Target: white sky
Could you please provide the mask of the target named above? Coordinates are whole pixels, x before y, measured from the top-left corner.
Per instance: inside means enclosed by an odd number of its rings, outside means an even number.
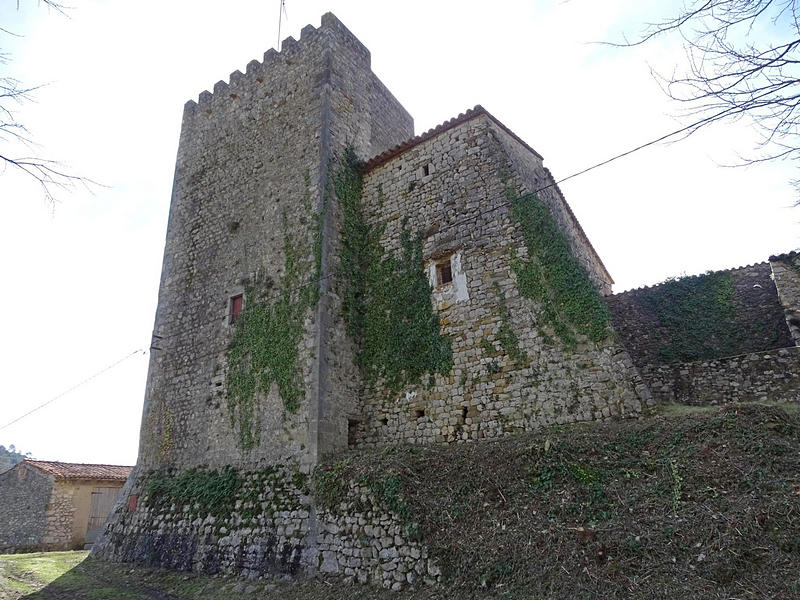
[[[150,343],[182,105],[276,44],[279,0],[138,0],[72,0],[68,19],[30,0],[0,0],[0,27],[25,35],[19,39],[0,33],[0,47],[13,57],[0,71],[30,84],[48,84],[35,93],[36,103],[21,106],[18,115],[41,145],[37,153],[61,160],[74,170],[106,185],[89,194],[82,191],[59,194],[60,203],[50,208],[35,185],[9,170],[0,175],[0,314],[5,315],[0,348],[0,427],[131,352]],[[660,2],[658,12],[638,0],[497,2],[409,0],[404,2],[288,0],[283,34],[298,38],[300,29],[330,9],[372,52],[372,68],[413,116],[418,134],[480,102],[541,154],[558,179],[679,127],[676,107],[668,102],[650,75],[649,64],[668,72],[682,57],[680,46],[665,41],[632,51],[588,43],[636,35],[645,21],[669,14],[668,3]],[[651,148],[563,184],[562,189],[621,291],[677,275],[750,264],[798,246],[798,209],[790,209],[796,197],[788,181],[797,176],[789,164],[766,164],[744,170],[718,167],[751,150],[756,138],[744,123],[720,126],[681,142]],[[0,444],[31,452],[37,459],[134,464],[148,357],[139,354],[1,432]]]

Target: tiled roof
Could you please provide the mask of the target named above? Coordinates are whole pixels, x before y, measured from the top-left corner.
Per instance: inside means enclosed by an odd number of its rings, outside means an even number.
[[[367,172],[382,165],[412,148],[442,133],[474,118],[484,115],[539,159],[544,160],[541,155],[500,121],[479,104],[475,107],[425,132],[381,153],[365,162],[362,171]],[[553,185],[565,208],[576,225],[580,235],[593,253],[609,281],[613,284],[613,279],[585,233],[579,221],[568,203],[551,173],[547,170],[548,175],[553,179]]]
[[[475,107],[425,132],[383,152],[367,161],[364,165],[364,170],[368,171],[387,162],[411,148],[440,134],[460,124],[482,115],[486,116],[541,160],[542,156],[532,148],[501,122],[479,104]]]
[[[132,466],[107,465],[103,464],[89,464],[69,463],[50,461],[44,461],[25,459],[24,463],[41,471],[59,478],[68,479],[82,479],[115,480],[123,481],[127,479],[131,472]]]

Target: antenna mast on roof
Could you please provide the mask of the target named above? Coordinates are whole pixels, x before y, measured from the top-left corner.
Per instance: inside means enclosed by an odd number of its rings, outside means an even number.
[[[286,12],[285,0],[280,0],[279,15],[278,33],[277,50],[280,51],[281,49],[281,25],[283,16],[287,16],[286,17],[288,21],[288,16]]]

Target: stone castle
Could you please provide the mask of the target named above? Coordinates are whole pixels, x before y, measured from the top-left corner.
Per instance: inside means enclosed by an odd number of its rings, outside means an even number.
[[[363,445],[455,443],[498,437],[554,424],[641,415],[661,399],[710,402],[756,398],[778,391],[782,399],[798,400],[800,368],[792,327],[800,286],[795,254],[726,274],[682,280],[692,298],[711,293],[723,318],[711,315],[696,347],[667,348],[672,329],[676,343],[691,340],[668,315],[670,284],[611,297],[611,278],[537,152],[480,106],[414,138],[413,119],[370,69],[370,52],[329,12],[318,27],[305,26],[300,40],[285,39],[280,52],[272,50],[185,106],[177,160],[142,423],[138,464],[95,552],[107,558],[207,572],[335,573],[396,588],[420,578],[434,582],[439,574],[419,543],[404,541],[394,517],[378,507],[344,518],[318,508],[305,478],[324,455]],[[203,500],[201,487],[224,476],[232,505],[226,509]],[[750,324],[747,337],[732,332],[735,314]],[[747,370],[746,381],[727,376]],[[185,494],[197,484],[197,498]]]

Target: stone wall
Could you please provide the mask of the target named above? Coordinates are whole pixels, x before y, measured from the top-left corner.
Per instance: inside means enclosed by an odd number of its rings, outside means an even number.
[[[0,474],[0,553],[32,551],[42,549],[45,539],[47,512],[54,486],[54,479],[20,462],[12,469]],[[47,533],[52,538],[52,529]]]
[[[364,156],[376,153],[413,135],[413,120],[371,72],[369,51],[330,13],[317,29],[307,25],[300,40],[285,39],[280,53],[270,50],[261,61],[250,61],[245,74],[237,71],[185,107],[177,160],[143,418],[139,462],[145,468],[235,464],[249,466],[297,461],[312,465],[319,451],[336,446],[337,431],[326,425],[339,400],[350,395],[330,383],[339,365],[330,358],[327,321],[330,312],[326,271],[335,215],[324,212],[328,165],[334,153],[353,143]],[[275,298],[288,271],[288,247],[293,253],[299,280],[289,286],[295,296],[321,278],[319,303],[312,302],[288,322],[302,326],[292,373],[276,384],[257,384],[255,401],[241,412],[228,406],[227,390],[230,371],[228,347],[236,331],[230,317],[231,297],[245,293],[245,306]],[[288,411],[278,388],[282,384],[298,387],[298,406]],[[293,295],[289,304],[301,302]]]
[[[791,252],[786,254],[770,257],[770,264],[780,300],[783,306],[787,325],[790,331],[792,339],[795,345],[800,345],[800,252]]]
[[[727,330],[735,334],[735,341],[713,339],[713,334],[703,335],[702,346],[697,352],[708,354],[699,358],[710,359],[756,352],[794,345],[785,321],[783,307],[779,299],[769,262],[754,265],[717,273],[691,277],[681,281],[692,283],[702,283],[712,276],[730,274],[732,289],[732,315],[719,316]],[[607,302],[613,316],[615,329],[637,365],[642,369],[646,365],[656,365],[668,362],[676,342],[684,342],[685,333],[673,329],[670,324],[662,321],[659,312],[661,305],[673,306],[684,300],[680,282],[669,281],[652,287],[633,290],[607,297]],[[711,297],[708,303],[691,307],[696,313],[696,321],[690,313],[684,317],[691,324],[713,315],[717,309]]]
[[[56,478],[54,482],[45,517],[45,525],[42,543],[42,550],[52,550],[79,549],[83,547],[83,539],[74,539],[73,530],[76,513],[74,501],[75,486],[73,482]],[[85,527],[83,533],[85,538]]]
[[[800,347],[790,347],[704,361],[666,365],[647,365],[640,371],[648,383],[655,399],[661,402],[688,404],[710,405],[752,401],[795,402],[800,401]]]
[[[126,497],[122,499],[117,518],[108,524],[105,537],[93,550],[94,554],[105,559],[194,572],[232,574],[253,578],[265,575],[293,577],[310,575],[335,576],[395,589],[416,581],[436,582],[439,576],[439,569],[428,557],[427,549],[406,537],[407,524],[384,506],[367,487],[352,484],[331,508],[317,508],[313,500],[310,479],[292,468],[275,467],[254,471],[236,471],[241,486],[222,504],[207,509],[192,501],[176,502],[150,492],[147,481],[154,477],[153,472],[134,480],[126,492],[139,498],[133,511]],[[179,477],[173,472],[163,477]]]
[[[533,186],[552,181],[541,165],[541,158],[515,140],[487,114],[481,113],[454,124],[389,158],[368,163],[364,181],[364,205],[374,225],[386,226],[380,241],[385,251],[399,253],[402,222],[411,232],[423,235],[423,258],[431,274],[442,331],[452,342],[454,367],[450,373],[432,375],[429,380],[393,392],[379,387],[363,391],[364,408],[350,417],[358,424],[353,436],[357,444],[452,442],[494,437],[532,429],[543,425],[640,414],[650,397],[625,350],[610,339],[597,343],[581,338],[575,349],[567,349],[555,336],[538,325],[542,307],[521,296],[509,255],[525,255],[526,247],[518,226],[510,214],[508,190],[526,194]],[[572,221],[551,189],[549,203],[558,223],[571,223],[567,234],[573,247],[582,244],[576,221]],[[512,358],[502,346],[500,330],[505,324],[512,328],[525,359]],[[444,259],[450,261],[455,281],[436,287],[434,265]],[[592,260],[585,259],[595,281],[604,281],[605,274]],[[517,144],[516,153],[529,152],[526,162],[508,152],[507,146]],[[579,254],[585,258],[594,254],[585,244]],[[502,315],[500,295],[505,298],[507,313]]]

